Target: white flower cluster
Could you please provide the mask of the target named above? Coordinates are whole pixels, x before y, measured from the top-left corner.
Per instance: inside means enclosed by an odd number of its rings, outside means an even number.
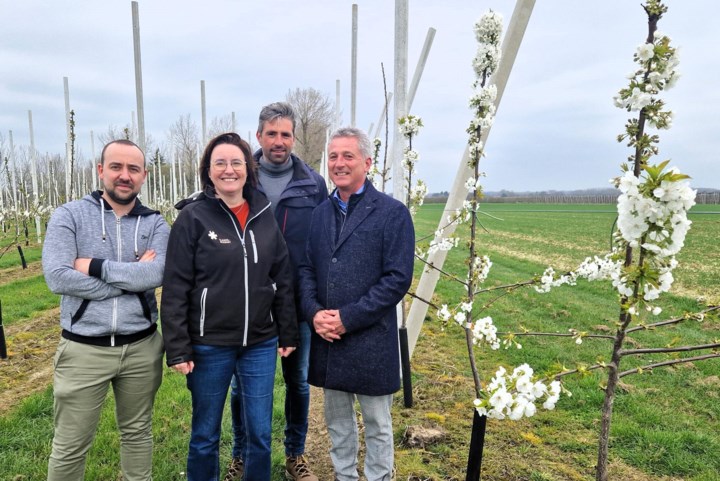
[[[481,17],[476,23],[474,27],[476,38],[479,43],[500,44],[502,32],[502,23],[503,19],[501,14],[495,12],[490,10]]]
[[[410,204],[409,209],[412,215],[414,216],[418,208],[423,205],[425,197],[428,191],[427,186],[422,180],[418,180],[417,184],[411,189],[410,194]]]
[[[687,217],[687,212],[695,203],[696,191],[690,188],[685,176],[675,168],[670,168],[666,173],[653,177],[649,175],[642,180],[629,171],[614,181],[621,192],[618,201],[618,237],[621,242],[634,248],[640,247],[644,253],[645,262],[656,270],[656,277],[646,275],[640,288],[640,293],[645,301],[652,301],[658,299],[661,293],[669,291],[674,280],[672,272],[678,264],[674,256],[682,249],[686,235],[692,223]],[[628,284],[627,276],[621,275],[613,283],[622,295],[629,296],[633,294],[633,290]]]
[[[577,275],[574,271],[562,275],[558,277],[552,267],[548,267],[541,276],[539,285],[533,285],[534,289],[539,293],[547,293],[554,287],[558,287],[562,285],[567,284],[572,286],[576,285]]]
[[[467,191],[471,194],[480,190],[482,186],[480,179],[481,178],[475,179],[474,177],[470,177],[466,180],[465,185],[465,187]]]
[[[484,255],[485,256],[478,256],[473,259],[471,263],[471,271],[473,274],[471,279],[468,273],[468,282],[472,281],[473,285],[477,285],[482,283],[486,280],[493,263],[490,261],[489,257]]]
[[[408,138],[411,138],[415,136],[419,133],[419,129],[423,126],[422,120],[419,116],[408,115],[403,117],[398,120],[399,127],[401,134]]]
[[[474,29],[479,46],[477,53],[473,61],[473,67],[478,77],[490,76],[496,69],[501,56],[500,47],[502,31],[502,16],[490,10],[480,18],[475,24]]]
[[[476,37],[479,43],[478,51],[473,61],[473,65],[477,78],[473,85],[474,92],[470,99],[470,107],[475,114],[467,130],[470,136],[468,141],[471,159],[476,162],[483,153],[483,146],[481,140],[481,133],[492,126],[496,109],[495,102],[497,95],[497,88],[493,85],[485,86],[486,79],[496,70],[501,56],[500,45],[502,30],[502,17],[493,11],[489,11],[481,17],[475,26]]]
[[[547,384],[541,380],[533,380],[534,371],[528,364],[524,364],[514,369],[509,376],[505,368],[499,367],[493,379],[484,389],[484,398],[475,400],[474,405],[479,415],[486,415],[488,418],[518,420],[524,417],[531,417],[536,413],[537,409],[536,403],[544,399],[542,407],[548,410],[553,410],[559,398],[562,389],[560,381],[553,381]]]
[[[20,220],[28,220],[37,216],[44,218],[48,218],[52,213],[54,211],[55,207],[34,202],[26,208],[19,208],[16,206],[11,206],[0,208],[0,222],[13,220],[16,218]]]
[[[403,165],[407,170],[412,171],[416,162],[419,160],[419,155],[417,151],[413,150],[409,147],[404,148]]]
[[[447,238],[443,237],[439,237],[432,240],[428,249],[427,253],[428,255],[433,254],[439,251],[448,251],[457,246],[459,242],[459,238],[455,237],[451,237]]]
[[[654,31],[654,42],[641,44],[634,55],[634,61],[639,65],[639,69],[629,75],[630,83],[628,87],[621,89],[614,98],[614,103],[617,107],[632,111],[638,111],[649,106],[653,107],[646,110],[646,115],[650,124],[657,128],[664,129],[670,128],[672,121],[672,112],[662,111],[663,103],[653,97],[660,92],[673,87],[680,76],[676,69],[679,63],[678,50],[670,46],[670,38],[659,31]]]
[[[491,317],[486,317],[472,321],[472,302],[462,302],[452,312],[445,303],[437,313],[439,319],[443,322],[448,322],[451,318],[459,325],[463,328],[468,329],[472,332],[472,341],[475,345],[482,343],[489,345],[490,349],[497,350],[500,346],[500,342],[497,336],[497,330]]]
[[[633,248],[640,247],[661,257],[669,257],[680,251],[684,244],[684,240],[692,222],[687,217],[687,212],[695,203],[696,191],[692,190],[684,178],[678,181],[662,180],[658,187],[652,188],[651,179],[647,179],[643,182],[629,170],[618,179],[612,180],[621,192],[618,201],[618,228],[622,238]],[[676,168],[671,168],[669,174],[680,174]]]
[[[373,159],[374,159],[376,163],[377,161],[382,144],[382,140],[380,138],[376,137],[373,141]]]
[[[579,278],[584,278],[589,281],[606,280],[611,279],[621,271],[622,265],[622,261],[615,259],[615,253],[610,253],[601,258],[597,256],[593,256],[593,258],[587,257],[578,267],[575,272]]]

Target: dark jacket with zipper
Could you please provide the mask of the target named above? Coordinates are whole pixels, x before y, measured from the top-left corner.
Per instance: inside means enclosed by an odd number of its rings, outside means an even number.
[[[301,159],[292,153],[293,171],[291,179],[285,188],[274,210],[276,220],[286,241],[293,270],[293,275],[297,277],[298,267],[305,254],[305,246],[309,233],[310,222],[314,208],[323,202],[328,198],[328,190],[324,179]],[[257,150],[254,155],[258,164],[262,154],[262,150]],[[264,193],[262,185],[258,185],[258,190]]]
[[[281,347],[297,347],[298,336],[289,256],[284,239],[272,215],[268,200],[253,188],[247,199],[250,210],[244,230],[226,204],[214,195],[213,189],[209,188],[193,200],[183,201],[176,206],[182,209],[171,230],[165,267],[161,305],[161,318],[168,366],[192,360],[192,344],[226,346],[251,346],[277,336]]]

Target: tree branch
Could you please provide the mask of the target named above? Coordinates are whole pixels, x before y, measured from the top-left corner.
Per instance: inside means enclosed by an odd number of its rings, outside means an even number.
[[[659,322],[650,324],[641,325],[627,329],[625,333],[629,333],[642,330],[653,329],[658,327],[680,323],[691,319],[695,316],[712,312],[720,309],[720,306],[711,306],[708,308],[703,310],[696,313],[690,314],[686,314],[680,317]]]
[[[635,355],[641,354],[658,353],[683,352],[706,349],[712,349],[720,347],[720,343],[713,343],[711,344],[697,345],[676,347],[674,348],[655,348],[635,349],[623,350],[619,351],[620,356]]]
[[[467,282],[463,281],[457,277],[437,267],[433,264],[428,262],[420,256],[416,255],[414,256],[423,263],[429,268],[433,269],[453,280],[454,280],[464,286],[468,286]]]
[[[596,364],[586,368],[569,370],[553,376],[553,379],[558,380],[562,377],[572,374],[576,374],[577,373],[605,368],[608,366],[605,364]]]
[[[577,336],[572,334],[556,333],[534,332],[498,332],[498,335],[528,336],[536,336],[543,337],[541,336],[556,337],[575,337]],[[616,338],[610,335],[590,334],[580,336],[584,339],[585,338],[611,339],[612,340]]]
[[[710,354],[680,359],[669,360],[658,363],[652,364],[622,372],[617,376],[621,378],[628,375],[639,373],[646,371],[651,370],[657,367],[660,367],[690,362],[703,360],[720,357],[720,352]]]
[[[524,281],[513,284],[510,284],[485,288],[475,291],[474,294],[478,294],[495,291],[495,290],[508,289],[514,290],[514,289],[528,285],[532,285],[538,282],[535,280],[527,280],[529,281]]]
[[[409,296],[420,301],[437,310],[439,310],[438,306],[432,302],[420,297],[414,293],[408,291],[407,294]]]

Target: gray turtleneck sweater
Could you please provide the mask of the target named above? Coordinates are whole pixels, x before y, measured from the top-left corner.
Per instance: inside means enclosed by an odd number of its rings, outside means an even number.
[[[267,198],[270,202],[273,213],[277,205],[285,188],[292,178],[293,170],[293,161],[291,156],[285,163],[279,165],[268,161],[261,155],[259,162],[259,182],[263,189]]]

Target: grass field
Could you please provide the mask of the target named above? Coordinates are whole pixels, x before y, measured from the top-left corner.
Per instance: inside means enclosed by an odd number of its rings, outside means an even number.
[[[664,476],[693,480],[719,479],[720,428],[720,363],[717,359],[622,379],[624,390],[616,400],[610,458],[615,464],[615,479],[660,479]],[[611,206],[583,205],[560,205],[484,204],[481,208],[494,217],[483,216],[480,220],[488,232],[480,235],[479,253],[489,255],[494,264],[487,285],[500,285],[530,279],[552,264],[558,271],[576,267],[586,256],[607,252],[615,214]],[[597,373],[565,381],[573,396],[561,400],[556,411],[543,413],[529,422],[489,421],[488,457],[482,479],[591,479],[597,448],[602,377]],[[616,295],[606,283],[579,283],[577,287],[556,289],[542,296],[529,289],[498,299],[483,315],[491,315],[501,331],[518,331],[521,326],[533,331],[566,333],[569,327],[601,334],[613,327],[619,308]],[[681,256],[674,291],[684,294],[667,296],[662,303],[668,317],[701,308],[698,298],[718,303],[719,253],[715,240],[720,232],[719,206],[701,206],[689,216],[694,223]],[[607,340],[586,340],[582,346],[551,338],[522,338],[523,350],[482,351],[477,357],[486,379],[492,376],[496,365],[514,366],[527,361],[540,372],[561,365],[571,368],[608,359],[612,347]],[[422,373],[437,380],[438,352],[454,349],[444,344],[454,337],[457,358],[442,365],[446,373],[437,391],[428,386],[428,399],[441,399],[436,410],[448,418],[453,405],[465,410],[472,394],[467,355],[462,355],[464,339],[459,329],[451,326],[442,333],[437,322],[429,321],[425,326],[417,347],[424,352],[430,339],[445,347],[430,350],[427,361],[437,368]],[[639,333],[629,341],[643,347],[692,344],[717,337],[718,322],[685,325],[662,332]],[[419,231],[433,230],[441,216],[442,206],[430,205],[423,209],[416,222]],[[436,290],[437,302],[448,302],[463,294],[457,284],[441,281]],[[464,254],[458,249],[450,253],[445,266],[454,273],[464,272]],[[507,442],[523,447],[528,453],[515,461],[503,448]],[[657,355],[629,359],[623,369],[651,362]],[[442,479],[454,472],[424,470],[427,478]],[[464,378],[464,398],[457,395],[456,378]],[[512,432],[507,439],[494,439],[495,430]],[[412,359],[415,366],[424,364],[419,353]],[[529,461],[528,454],[539,454],[541,459]],[[418,374],[418,388],[427,381]],[[467,436],[469,418],[461,430]],[[489,304],[493,294],[481,300]],[[463,442],[461,436],[449,445]]]
[[[622,389],[615,403],[610,453],[612,480],[712,481],[720,479],[720,361],[715,359],[623,378]],[[473,391],[462,331],[453,325],[443,329],[430,309],[412,360],[415,407],[404,409],[400,393],[393,408],[398,480],[463,480],[472,414]],[[600,372],[565,379],[573,397],[562,397],[555,411],[541,411],[533,418],[515,422],[489,420],[482,480],[552,481],[593,479],[602,397]],[[612,205],[484,204],[483,209],[494,217],[481,216],[486,232],[481,235],[479,253],[489,255],[494,264],[486,285],[499,285],[529,279],[552,265],[558,270],[573,268],[589,255],[606,253],[615,216]],[[501,331],[517,331],[522,326],[531,330],[565,333],[571,327],[605,334],[619,314],[617,297],[608,284],[580,282],[578,286],[558,288],[543,296],[527,288],[497,299],[489,295],[482,302],[492,305],[481,315],[491,315]],[[719,303],[720,249],[715,243],[720,234],[720,206],[702,205],[691,211],[692,227],[680,256],[673,293],[662,300],[665,317],[699,309],[706,302]],[[52,392],[50,387],[23,399],[0,418],[0,480],[43,480],[52,433]],[[189,397],[182,378],[167,372],[157,399],[155,421],[155,480],[182,479],[189,425]],[[522,338],[522,350],[479,351],[476,356],[484,379],[490,379],[497,365],[514,366],[527,361],[540,373],[561,364],[570,368],[608,358],[611,348],[608,340],[588,339],[579,347],[570,339]],[[30,304],[26,292],[57,305],[57,297],[43,294],[38,269],[30,276],[0,283],[0,298],[17,312],[5,322],[21,325],[47,306]],[[110,399],[104,411],[101,428],[89,458],[87,479],[117,480],[118,448]],[[668,330],[636,333],[629,343],[643,347],[692,344],[717,338],[719,322],[687,323]],[[445,440],[420,448],[410,448],[402,441],[407,427],[416,425],[440,427],[445,431]],[[273,480],[282,478],[282,380],[277,378]],[[415,220],[419,237],[434,231],[442,214],[441,205],[426,205]],[[452,303],[463,293],[457,284],[441,280],[433,301]],[[449,254],[445,269],[462,274],[465,254],[458,248]],[[650,362],[658,357],[648,355],[629,360],[623,369]],[[229,453],[229,429],[223,430],[223,465]],[[0,360],[0,376],[7,374],[5,362]],[[0,272],[13,266],[0,261]],[[416,278],[422,267],[417,263]]]

